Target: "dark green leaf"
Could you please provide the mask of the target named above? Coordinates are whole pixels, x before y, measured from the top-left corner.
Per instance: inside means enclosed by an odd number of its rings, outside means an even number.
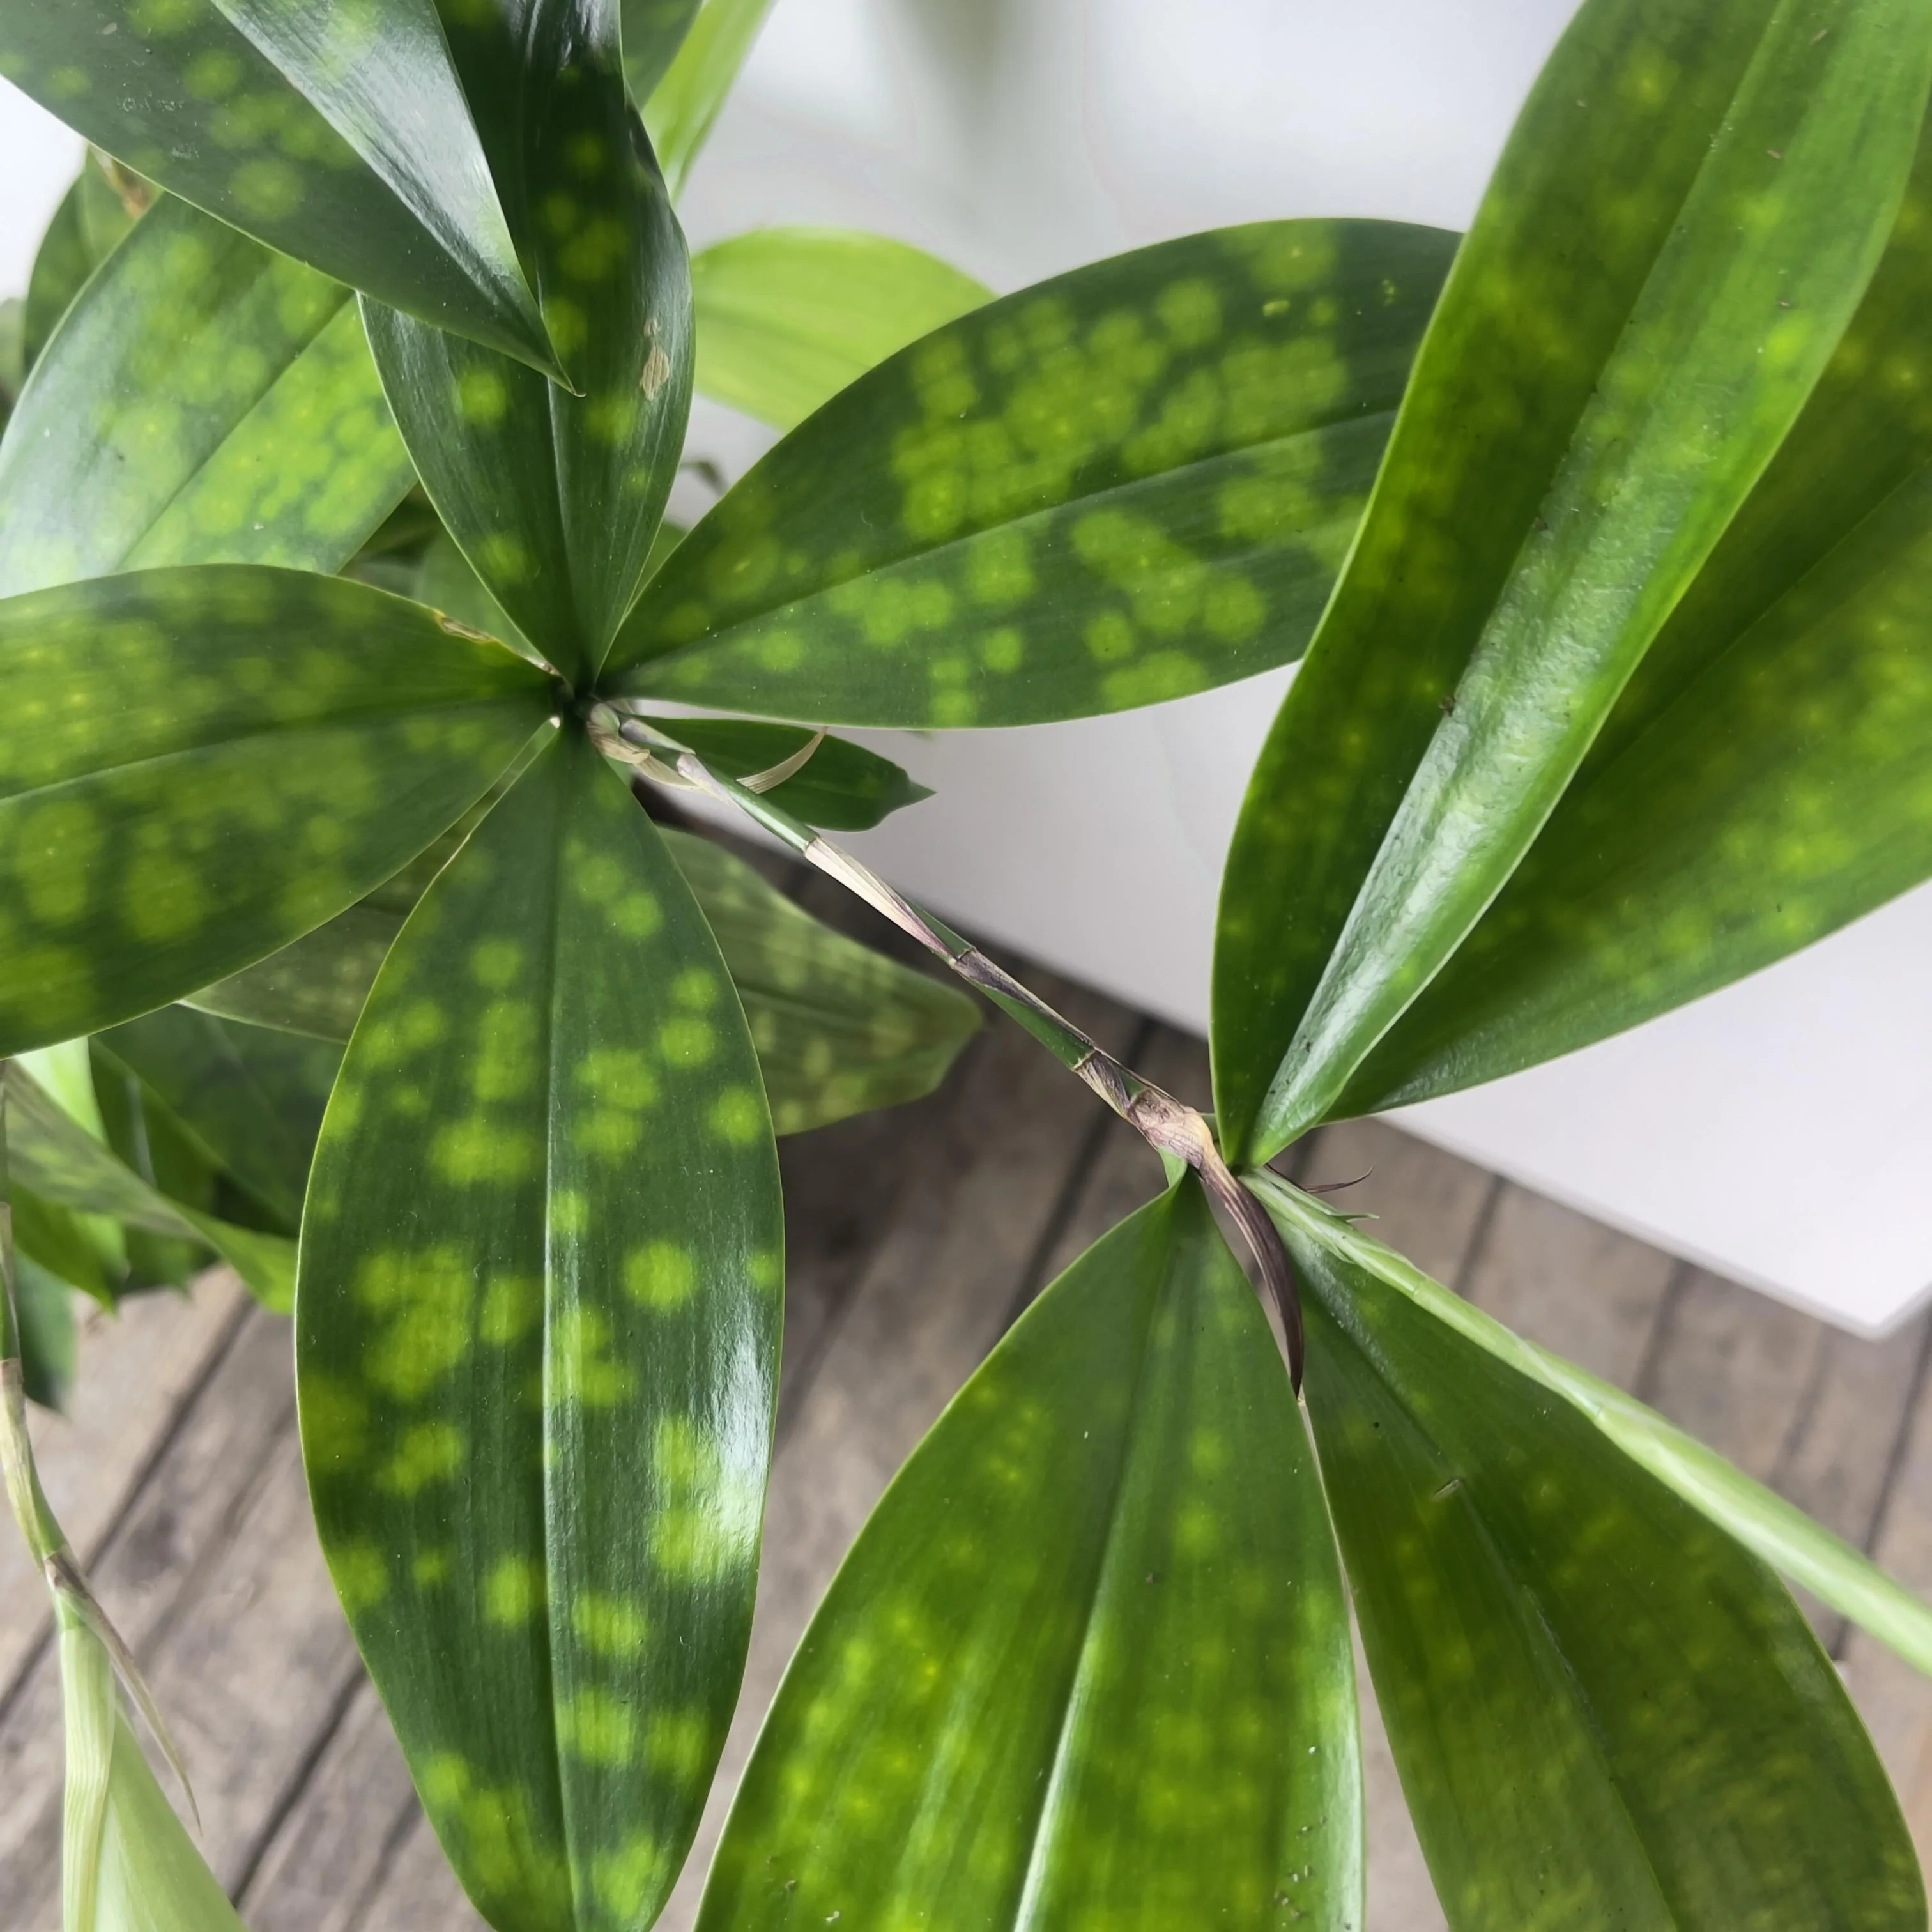
[[[60,4],[10,6],[0,17],[0,73],[133,169],[275,248],[393,304],[548,368],[551,363],[545,332],[524,277],[430,0],[292,8],[269,0],[60,1]]]
[[[500,639],[526,655],[535,655],[520,631],[477,575],[452,538],[442,531],[428,544],[416,571],[413,592],[416,599],[476,631]]]
[[[190,1204],[172,1199],[74,1122],[16,1064],[9,1076],[7,1101],[8,1158],[17,1183],[50,1202],[85,1213],[109,1216],[129,1228],[198,1246],[214,1247],[266,1304],[286,1310],[293,1288],[295,1258],[293,1243],[276,1236],[230,1225]]]
[[[1370,1056],[1331,1111],[1364,1112],[1486,1080],[1573,1049],[1723,986],[1848,922],[1932,873],[1932,658],[1924,614],[1932,606],[1932,140],[1924,140],[1890,248],[1832,362],[1778,457],[1636,672],[1535,845],[1462,948]]]
[[[646,98],[644,116],[672,195],[680,194],[692,166],[706,142],[769,11],[772,0],[706,0],[702,10],[686,31],[675,57]]]
[[[0,450],[0,592],[8,595],[118,570],[184,563],[256,562],[331,573],[344,564],[407,491],[414,476],[370,363],[357,310],[346,290],[176,200],[156,207],[91,284],[34,375]]]
[[[794,428],[842,388],[907,344],[991,300],[991,290],[935,257],[903,243],[860,231],[774,227],[744,234],[700,251],[691,264],[697,338],[696,386],[706,394],[786,430]]]
[[[336,1046],[174,1006],[160,1010],[100,1035],[96,1045],[136,1075],[225,1172],[292,1234],[298,1224],[322,1114],[341,1057]]]
[[[1048,1289],[963,1391],[887,1490],[802,1642],[744,1779],[705,1894],[701,1932],[822,1925],[1148,1928],[1304,1922],[1334,1932],[1361,1924],[1360,1807],[1352,1663],[1340,1571],[1313,1460],[1268,1327],[1191,1178],[1113,1231]]]
[[[22,375],[29,371],[95,266],[82,224],[81,206],[83,176],[76,179],[59,202],[35,255],[26,292],[22,321]]]
[[[28,1399],[55,1412],[64,1409],[72,1386],[77,1359],[77,1324],[69,1284],[40,1264],[23,1248],[14,1256],[14,1284],[23,1384]]]
[[[624,74],[632,98],[640,105],[649,99],[676,57],[700,8],[700,0],[622,0],[621,20]]]
[[[449,634],[428,610],[341,579],[238,566],[210,566],[105,578],[0,602],[0,844],[11,866],[0,896],[0,1052],[64,1039],[131,1017],[260,958],[353,903],[429,842],[485,790],[548,715],[551,698],[540,673],[500,647]]]
[[[1379,222],[1288,222],[1220,231],[1124,256],[995,302],[926,337],[844,391],[765,458],[695,529],[651,581],[612,654],[623,688],[724,708],[832,722],[927,727],[1019,724],[1126,708],[1244,676],[1299,654],[1352,537],[1414,350],[1455,243],[1442,232]]]
[[[1594,1925],[1683,1932],[1924,1927],[1926,1907],[1912,1846],[1887,1781],[1831,1664],[1789,1596],[1765,1567],[1618,1451],[1567,1403],[1429,1318],[1382,1282],[1289,1231],[1308,1288],[1307,1400],[1365,1646],[1405,1790],[1444,1909],[1455,1932]]]
[[[16,1184],[12,1188],[13,1236],[20,1255],[32,1258],[47,1273],[104,1304],[111,1305],[121,1285],[118,1278],[110,1280],[102,1257],[90,1236],[87,1220],[68,1207],[46,1199]]]
[[[0,430],[3,430],[18,398],[23,383],[26,365],[24,352],[25,303],[17,296],[0,300]]]
[[[683,242],[650,152],[610,56],[552,48],[567,64],[536,93],[544,104],[526,130],[523,162],[542,208],[536,271],[548,325],[581,392],[574,397],[502,356],[374,303],[363,304],[368,335],[397,421],[436,511],[484,584],[544,657],[574,680],[595,672],[641,580],[682,448],[691,392],[691,302]]]
[[[768,790],[771,800],[809,825],[827,830],[862,831],[875,827],[892,813],[934,795],[893,762],[849,741],[826,736],[797,772]],[[816,734],[800,728],[742,719],[647,718],[644,722],[695,752],[710,767],[735,779],[775,770],[809,746]]]
[[[302,1240],[297,1352],[304,1456],[331,1570],[446,1852],[484,1916],[514,1932],[648,1925],[674,1878],[695,1826],[736,1696],[750,1621],[778,1358],[782,1232],[774,1148],[752,1046],[714,941],[649,820],[574,732],[550,745],[431,885],[388,958],[350,1049],[319,1149]]]
[[[1932,14],[1912,0],[1843,0],[1768,9],[1759,0],[1589,0],[1558,45],[1516,125],[1432,325],[1350,568],[1257,768],[1228,865],[1215,974],[1216,1098],[1234,1152],[1265,1156],[1327,1112],[1357,1066],[1464,939],[1541,828],[1636,666],[1784,438],[1854,311],[1898,209],[1932,74]]]
[[[142,1181],[176,1204],[206,1214],[214,1212],[218,1184],[216,1164],[132,1072],[88,1041],[92,1079],[104,1123],[104,1139],[117,1157]],[[184,1287],[212,1262],[208,1245],[194,1232],[170,1234],[110,1222],[121,1232],[127,1262],[123,1291],[166,1286]]]
[[[956,988],[903,967],[819,923],[771,887],[754,871],[706,839],[674,831],[662,835],[714,932],[744,1006],[775,1122],[781,1133],[804,1132],[858,1113],[919,1098],[936,1088],[977,1027],[976,1010]],[[193,996],[202,1010],[331,1041],[349,1039],[377,974],[425,879],[410,891],[389,886],[255,967]]]

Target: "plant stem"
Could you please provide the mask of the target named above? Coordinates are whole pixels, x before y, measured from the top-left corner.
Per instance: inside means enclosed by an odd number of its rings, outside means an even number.
[[[1126,1066],[968,940],[898,892],[853,856],[748,784],[714,774],[694,753],[640,722],[600,706],[589,723],[598,748],[662,783],[696,790],[740,810],[812,866],[845,886],[1011,1017],[1141,1135],[1153,1149],[1195,1171],[1211,1198],[1236,1224],[1282,1326],[1292,1385],[1300,1393],[1304,1344],[1298,1294],[1286,1248],[1264,1208],[1226,1165],[1206,1118]]]

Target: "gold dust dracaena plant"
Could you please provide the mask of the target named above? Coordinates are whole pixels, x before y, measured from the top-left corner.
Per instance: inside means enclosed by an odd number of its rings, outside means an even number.
[[[1842,1544],[1645,1408],[1481,1316],[1267,1165],[1318,1123],[1492,1078],[1630,1025],[1777,958],[1932,874],[1931,10],[1921,0],[1586,0],[1532,92],[1467,236],[1366,220],[1267,223],[1161,244],[972,309],[831,395],[673,548],[659,536],[694,373],[747,337],[706,325],[668,198],[710,110],[635,116],[691,64],[734,64],[758,9],[632,7],[579,0],[395,0],[316,16],[240,0],[71,4],[0,20],[0,67],[164,193],[52,334],[3,446],[0,1051],[39,1052],[82,1036],[188,1108],[208,1082],[142,1030],[160,1012],[347,1039],[304,1183],[296,1310],[303,1451],[330,1569],[446,1854],[498,1932],[642,1932],[689,1846],[739,1688],[757,1568],[783,1282],[772,1114],[788,1064],[761,1035],[752,930],[638,806],[632,785],[696,787],[854,890],[1025,1028],[1161,1153],[1171,1184],[1046,1291],[914,1453],[844,1564],[768,1717],[709,1878],[704,1928],[1361,1926],[1364,1881],[1351,1601],[1423,1847],[1456,1932],[1546,1927],[1923,1928],[1923,1884],[1885,1777],[1779,1570],[1932,1667],[1932,1612]],[[1151,703],[1286,662],[1306,650],[1236,832],[1216,933],[1212,1118],[1139,1078],[824,836],[906,797],[904,776],[816,728],[1014,726]],[[154,322],[125,379],[167,353],[166,266],[245,246],[316,305],[304,348],[350,386],[314,396],[297,439],[249,412],[191,430],[208,448],[156,508],[139,464],[112,543],[23,484],[123,394],[68,352],[106,289]],[[362,482],[370,449],[396,433],[437,536],[400,596],[338,570],[402,494]],[[74,1214],[119,1210],[61,1182],[100,1144],[54,1104],[58,1056],[14,1089],[38,1121],[24,1179]],[[839,334],[821,308],[770,394],[814,400]]]

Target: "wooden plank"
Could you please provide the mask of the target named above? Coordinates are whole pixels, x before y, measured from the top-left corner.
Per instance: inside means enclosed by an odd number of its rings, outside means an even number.
[[[88,1303],[79,1330],[76,1381],[68,1415],[32,1411],[32,1432],[42,1480],[52,1508],[84,1564],[90,1566],[176,1422],[182,1405],[231,1340],[250,1302],[236,1277],[225,1270],[201,1276],[189,1296],[165,1292],[130,1297],[114,1315]],[[9,1526],[0,1535],[0,1709],[33,1654],[50,1636],[51,1614],[26,1547]]]
[[[171,1646],[190,1659],[200,1646],[190,1626],[199,1618],[220,1618],[230,1632],[245,1628],[249,1567],[228,1560],[230,1543],[260,1504],[267,1522],[301,1527],[313,1561],[313,1535],[290,1462],[293,1402],[287,1321],[251,1308],[177,1432],[110,1537],[92,1570],[97,1592],[154,1682],[164,1708],[180,1730],[194,1768],[209,1784],[200,1796],[217,1864],[246,1854],[246,1825],[231,1808],[235,1792],[264,1776],[264,1768],[228,1754],[196,1727],[206,1720],[166,1665]],[[62,1746],[57,1670],[50,1649],[39,1650],[0,1718],[0,1788],[10,1798],[0,1815],[0,1923],[16,1932],[53,1922],[56,1900]],[[307,1638],[278,1629],[273,1620],[302,1594],[284,1546],[262,1552],[260,1637],[247,1662],[261,1678],[272,1678],[285,1640],[302,1654]],[[298,1732],[321,1714],[290,1708],[280,1720]],[[213,1669],[242,1670],[244,1658],[212,1658]]]
[[[355,1923],[354,1932],[484,1932],[484,1923],[463,1893],[428,1823],[418,1814],[412,1827],[400,1841],[366,1911]]]
[[[660,1925],[665,1932],[685,1932],[692,1922],[710,1855],[761,1719],[792,1652],[839,1560],[891,1475],[1003,1329],[1016,1294],[1053,1222],[1094,1104],[1087,1091],[1014,1026],[993,1029],[961,1081],[958,1101],[932,1141],[921,1146],[900,1214],[860,1283],[824,1354],[776,1464],[766,1515],[766,1544],[749,1660],[738,1714],[694,1852]],[[1113,1052],[1124,1052],[1138,1024],[1123,1008],[1042,974],[1028,981]]]
[[[1514,1184],[1505,1184],[1497,1197],[1479,1250],[1472,1257],[1462,1286],[1472,1302],[1528,1338],[1626,1388],[1634,1383],[1649,1352],[1668,1289],[1681,1264],[1661,1252]]]
[[[1500,1184],[1489,1173],[1378,1119],[1341,1122],[1322,1130],[1298,1154],[1292,1171],[1301,1184],[1346,1183],[1366,1176],[1359,1184],[1330,1198],[1331,1204],[1348,1213],[1372,1215],[1366,1230],[1445,1285],[1456,1286]]]

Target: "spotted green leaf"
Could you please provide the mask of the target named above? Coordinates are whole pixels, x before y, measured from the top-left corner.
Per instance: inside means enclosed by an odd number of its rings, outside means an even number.
[[[1588,0],[1557,47],[1516,124],[1430,329],[1358,546],[1254,776],[1226,877],[1215,986],[1216,1099],[1235,1150],[1264,1156],[1325,1114],[1358,1065],[1460,945],[1535,838],[1642,657],[1784,440],[1856,308],[1898,213],[1932,77],[1932,14],[1908,0],[1840,0],[1767,9],[1759,0]]]
[[[536,272],[548,326],[583,394],[572,396],[504,357],[376,304],[364,303],[364,324],[390,404],[428,494],[449,532],[493,596],[547,661],[574,680],[596,671],[643,578],[680,453],[691,394],[690,296],[684,244],[648,146],[614,65],[590,50],[572,56],[541,92],[545,110],[533,117],[524,161],[542,206]]]
[[[88,286],[35,371],[0,449],[0,591],[9,595],[118,570],[187,563],[260,562],[332,573],[348,560],[409,490],[414,474],[384,400],[348,290],[172,198],[152,210]]]
[[[914,782],[902,767],[856,743],[823,736],[801,768],[768,790],[771,800],[810,826],[828,830],[862,830],[874,828],[893,812],[932,796],[932,790]],[[746,720],[681,717],[647,718],[645,722],[695,752],[711,768],[735,779],[775,771],[812,746],[816,734],[799,727]]]
[[[978,1024],[975,1008],[958,991],[853,942],[802,911],[743,862],[701,837],[667,830],[662,836],[716,938],[747,1016],[776,1126],[782,1134],[807,1131],[860,1112],[917,1099],[935,1089]],[[393,884],[258,964],[192,996],[202,1010],[325,1040],[346,1040],[419,888],[398,893]]]
[[[626,82],[634,100],[640,104],[648,100],[677,54],[700,8],[700,0],[622,0],[621,17],[623,66]]]
[[[1563,1053],[1712,990],[1838,928],[1932,873],[1932,646],[1923,615],[1932,605],[1932,346],[1923,322],[1932,308],[1932,140],[1924,140],[1890,247],[1838,352],[1784,446],[1640,665],[1536,844],[1460,950],[1368,1057],[1330,1111],[1356,1113],[1454,1089]]]
[[[1675,1932],[1753,1928],[1921,1928],[1927,1912],[1914,1853],[1889,1786],[1832,1666],[1790,1597],[1765,1567],[1606,1442],[1567,1402],[1523,1378],[1320,1244],[1296,1240],[1310,1328],[1306,1394],[1365,1648],[1411,1811],[1454,1932],[1601,1924]]]
[[[1361,1924],[1360,1803],[1352,1663],[1340,1570],[1313,1460],[1269,1328],[1191,1178],[1112,1232],[1047,1290],[963,1390],[895,1480],[842,1569],[797,1652],[742,1784],[704,1895],[700,1932],[824,1924],[1145,1928],[1298,1922],[1334,1932]]]
[[[691,266],[697,334],[696,386],[705,394],[785,430],[795,427],[826,401],[894,352],[992,299],[986,286],[924,251],[896,241],[857,231],[772,227],[752,231],[701,250]]]
[[[736,1696],[748,1631],[778,1362],[782,1230],[774,1147],[752,1045],[718,950],[654,827],[579,734],[549,746],[428,889],[387,959],[352,1043],[323,1128],[303,1232],[296,1332],[302,1438],[318,1523],[334,1578],[446,1852],[484,1916],[514,1932],[648,1925],[669,1888],[694,1828]]]
[[[10,7],[0,20],[0,73],[131,168],[276,249],[402,308],[548,368],[553,359],[430,0],[352,0],[323,9],[259,0],[62,0],[59,5]]]
[[[1298,221],[1217,231],[1118,257],[993,303],[930,334],[850,386],[778,446],[698,526],[651,580],[612,654],[622,688],[729,709],[827,722],[928,727],[1020,724],[1135,706],[1248,675],[1299,654],[1352,537],[1414,349],[1455,244],[1448,234],[1388,223]]]
[[[484,791],[544,721],[552,701],[540,672],[499,646],[452,634],[422,608],[344,580],[240,566],[148,572],[32,592],[0,606],[0,1053],[69,1038],[134,1016],[263,957],[356,902],[449,824]]]
[[[6,1112],[7,1150],[10,1170],[18,1184],[49,1202],[87,1214],[107,1216],[128,1227],[201,1248],[212,1246],[232,1265],[253,1292],[268,1305],[285,1310],[290,1305],[294,1282],[294,1244],[280,1236],[232,1224],[195,1206],[166,1196],[79,1126],[15,1063],[9,1077]]]
[[[701,152],[770,10],[772,0],[707,0],[686,32],[674,57],[645,99],[645,119],[674,197],[680,194],[692,166]]]
[[[95,1046],[135,1075],[224,1172],[291,1235],[296,1230],[323,1111],[341,1056],[332,1043],[234,1022],[177,1005],[163,1008],[99,1035]]]

